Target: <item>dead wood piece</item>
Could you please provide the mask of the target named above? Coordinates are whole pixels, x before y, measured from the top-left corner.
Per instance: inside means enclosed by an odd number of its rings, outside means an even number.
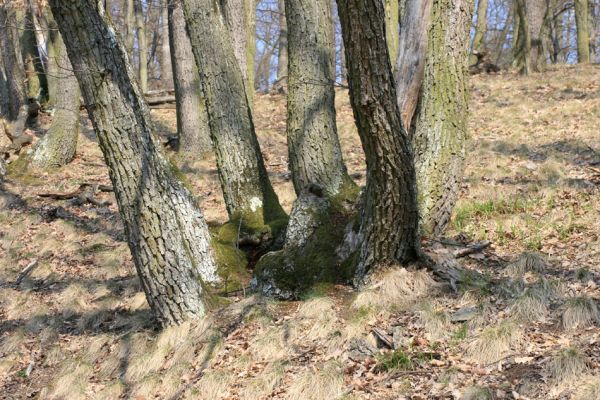
[[[492,242],[488,241],[482,241],[466,248],[457,250],[453,253],[456,258],[459,258],[464,257],[471,254],[479,252],[484,249],[490,246]]]
[[[158,105],[166,103],[175,103],[176,99],[176,97],[174,96],[169,95],[165,96],[155,97],[150,97],[146,98],[146,102],[151,106]]]
[[[96,192],[111,192],[114,190],[111,186],[92,183],[82,183],[78,189],[72,192],[64,193],[38,193],[39,197],[55,199],[56,200],[67,200],[74,199],[74,205],[82,205],[88,202],[96,206],[107,206],[111,204],[110,200],[102,202],[95,199]]]
[[[372,328],[372,332],[377,338],[379,340],[387,347],[391,349],[394,349],[393,338],[391,337],[381,330],[377,328]]]
[[[35,259],[29,263],[19,274],[13,285],[15,288],[19,286],[23,279],[31,273],[35,268],[38,264],[38,259]]]

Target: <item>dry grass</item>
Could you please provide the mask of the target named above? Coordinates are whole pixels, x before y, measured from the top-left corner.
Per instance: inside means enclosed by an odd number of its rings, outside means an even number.
[[[70,360],[64,364],[62,368],[57,375],[59,376],[54,382],[48,394],[48,399],[65,400],[76,400],[84,398],[88,385],[88,381],[93,374],[93,368],[91,364],[80,360]]]
[[[190,392],[190,396],[185,397],[191,399],[203,399],[201,400],[218,399],[224,397],[227,393],[230,386],[235,382],[236,378],[234,374],[224,371],[208,371],[200,380]]]
[[[288,356],[290,351],[289,347],[284,341],[286,327],[279,327],[277,326],[268,328],[267,330],[257,334],[251,342],[249,350],[255,360],[268,361],[280,360]]]
[[[428,272],[422,270],[410,271],[404,268],[393,268],[379,275],[372,278],[373,283],[363,289],[358,295],[353,303],[353,307],[357,309],[362,308],[374,308],[380,310],[397,310],[408,307],[413,305],[421,299],[432,295],[439,291],[440,285],[436,283]]]
[[[600,400],[600,377],[596,376],[587,376],[580,380],[581,384],[577,385],[579,386],[572,400]]]
[[[300,399],[307,400],[320,400],[335,399],[341,397],[344,392],[343,370],[341,364],[332,360],[321,365],[302,373],[293,380],[288,389],[286,399],[291,400],[296,400]]]
[[[468,345],[467,354],[473,359],[483,364],[489,364],[498,361],[512,349],[520,343],[522,338],[522,333],[514,322],[508,321],[503,321],[494,326],[487,327]]]
[[[575,384],[587,370],[586,359],[582,353],[573,347],[560,349],[550,361],[547,367],[547,371],[554,383],[559,385],[566,384]]]
[[[600,315],[594,299],[586,296],[581,296],[567,300],[562,316],[562,324],[565,329],[572,330],[579,328],[585,328],[600,323]]]
[[[532,252],[525,252],[514,262],[507,266],[506,270],[509,275],[513,277],[520,277],[524,275],[528,272],[543,273],[547,266],[547,263],[545,259],[541,254]]]
[[[335,334],[339,329],[339,323],[334,301],[327,297],[317,297],[309,300],[301,304],[297,314],[290,322],[290,341],[295,344],[314,342],[319,342],[327,346],[335,346],[339,344],[336,339],[340,336]]]
[[[460,398],[462,400],[493,400],[496,398],[491,389],[486,387],[478,386],[472,386],[465,389],[465,390]]]
[[[420,320],[425,329],[427,338],[430,340],[439,340],[448,337],[451,332],[449,315],[446,311],[427,302],[423,304],[421,311],[419,313]]]
[[[262,398],[270,393],[280,385],[285,374],[285,367],[283,362],[274,362],[267,365],[266,367],[258,376],[248,380],[243,386],[240,391],[240,398],[246,400],[253,400]]]

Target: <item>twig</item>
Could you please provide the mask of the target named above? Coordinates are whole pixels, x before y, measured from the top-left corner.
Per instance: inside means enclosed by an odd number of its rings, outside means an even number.
[[[27,275],[31,273],[33,269],[37,266],[38,262],[38,259],[35,259],[29,263],[20,273],[15,281],[13,285],[15,288],[19,286],[22,281]]]
[[[471,254],[479,252],[484,249],[490,246],[492,242],[488,241],[484,241],[463,249],[457,250],[454,253],[454,257],[459,258],[464,257]]]
[[[393,339],[388,335],[379,329],[377,328],[372,328],[372,333],[382,342],[389,348],[392,349],[394,348],[393,341]]]

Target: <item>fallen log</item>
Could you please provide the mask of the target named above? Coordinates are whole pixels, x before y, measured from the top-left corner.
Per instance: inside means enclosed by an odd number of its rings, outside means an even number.
[[[19,286],[23,279],[33,271],[38,264],[38,259],[35,259],[32,261],[20,272],[13,285],[15,288]]]

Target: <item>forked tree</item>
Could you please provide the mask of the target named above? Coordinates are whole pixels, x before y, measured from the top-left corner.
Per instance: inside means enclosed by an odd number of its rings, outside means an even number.
[[[132,256],[148,301],[161,325],[178,324],[187,319],[203,317],[207,310],[207,293],[203,285],[218,280],[215,263],[210,249],[208,228],[190,192],[174,177],[168,161],[161,150],[162,144],[154,135],[149,112],[126,52],[110,22],[102,1],[80,0],[51,0],[50,5],[64,41],[88,111],[109,171]]]

